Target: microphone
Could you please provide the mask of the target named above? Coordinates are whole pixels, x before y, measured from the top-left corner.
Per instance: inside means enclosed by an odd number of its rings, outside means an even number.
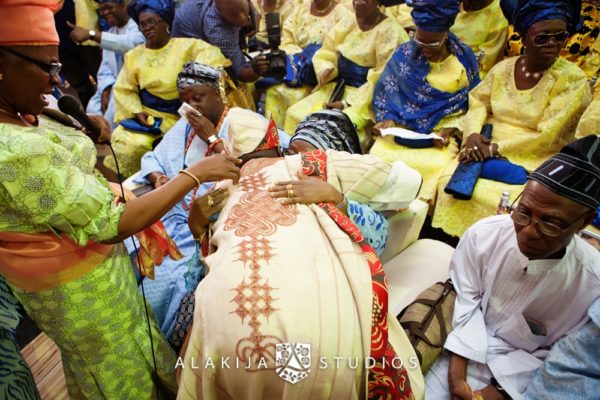
[[[72,117],[82,125],[88,131],[88,136],[94,143],[98,143],[98,141],[101,131],[97,124],[86,114],[79,100],[72,96],[68,95],[64,95],[58,99],[58,107],[60,111]]]

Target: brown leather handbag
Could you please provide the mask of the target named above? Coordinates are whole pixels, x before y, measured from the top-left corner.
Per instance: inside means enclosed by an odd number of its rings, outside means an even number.
[[[421,371],[425,374],[440,355],[447,337],[452,328],[452,321],[456,292],[450,279],[445,282],[438,282],[418,295],[416,300],[404,309],[397,317],[401,325],[405,331],[418,357],[421,367]]]

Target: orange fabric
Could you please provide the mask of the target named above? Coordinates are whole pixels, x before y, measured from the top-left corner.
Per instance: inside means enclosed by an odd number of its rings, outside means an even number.
[[[134,235],[138,240],[140,247],[135,261],[142,275],[152,279],[155,277],[154,271],[155,267],[161,265],[165,256],[169,256],[172,260],[180,260],[183,256],[174,241],[172,240],[162,222],[159,220],[150,226]],[[115,196],[115,202],[119,203],[123,201],[122,197],[125,196],[125,201],[129,201],[137,197],[131,190],[114,183],[110,183],[111,190]]]
[[[0,0],[0,46],[17,45],[57,45],[59,40],[54,21],[54,13],[62,8],[63,0]]]
[[[180,260],[183,256],[175,243],[170,237],[161,221],[159,220],[149,227],[140,232],[135,235],[138,240],[140,245],[138,257],[136,259],[136,263],[142,275],[146,276],[151,279],[155,278],[154,267],[162,264],[164,257],[168,255],[172,260]]]
[[[0,271],[11,284],[25,291],[34,292],[54,288],[78,279],[93,269],[107,258],[112,251],[113,246],[96,243],[91,241],[84,246],[79,246],[65,234],[59,236],[51,232],[32,234],[12,232],[0,232]]]

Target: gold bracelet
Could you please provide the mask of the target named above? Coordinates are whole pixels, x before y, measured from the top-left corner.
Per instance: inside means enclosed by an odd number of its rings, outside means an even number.
[[[196,183],[196,188],[200,188],[199,187],[201,184],[200,180],[192,174],[189,172],[185,170],[180,170],[179,173],[182,173],[192,178]]]

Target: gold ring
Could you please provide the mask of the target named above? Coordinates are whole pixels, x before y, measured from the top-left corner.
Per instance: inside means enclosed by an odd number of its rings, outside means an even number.
[[[207,201],[208,206],[212,207],[214,204],[214,200],[209,194]]]
[[[289,183],[291,184],[287,184],[286,187],[287,190],[292,190],[293,188],[293,184]]]
[[[478,147],[477,146],[473,146],[472,150],[474,151],[478,150]]]
[[[293,191],[292,189],[288,189],[287,192],[287,196],[288,198],[292,198],[293,196]]]

